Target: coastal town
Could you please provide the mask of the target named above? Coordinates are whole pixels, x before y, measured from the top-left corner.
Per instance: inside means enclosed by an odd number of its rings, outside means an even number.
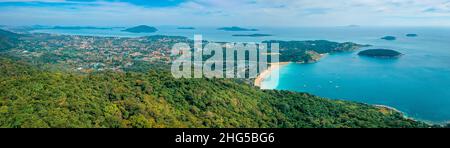
[[[13,55],[20,58],[41,62],[44,64],[55,64],[70,70],[75,70],[84,72],[108,70],[120,71],[131,66],[137,62],[141,61],[149,63],[154,63],[159,62],[166,63],[171,60],[170,54],[171,46],[176,43],[181,42],[188,42],[188,39],[184,37],[179,37],[157,36],[134,38],[108,37],[97,37],[89,36],[67,35],[36,34],[29,34],[19,38],[16,48],[9,51]]]
[[[194,41],[186,37],[174,36],[164,36],[160,35],[139,37],[132,38],[126,37],[108,37],[92,36],[70,35],[62,35],[41,33],[21,34],[9,33],[13,36],[17,36],[14,40],[15,47],[3,53],[39,65],[47,65],[53,68],[86,73],[98,71],[112,70],[113,71],[124,71],[135,68],[140,69],[145,69],[143,65],[152,66],[162,65],[167,66],[177,58],[177,55],[171,55],[172,46],[178,43],[186,43],[192,46]],[[352,43],[339,43],[327,41],[264,41],[269,44],[276,43],[280,45],[280,62],[312,63],[318,61],[323,54],[356,50],[365,46]],[[247,71],[251,66],[246,67],[239,67],[238,70]],[[207,61],[208,56],[202,58]],[[205,43],[212,41],[202,41]],[[263,71],[258,72],[263,74]]]

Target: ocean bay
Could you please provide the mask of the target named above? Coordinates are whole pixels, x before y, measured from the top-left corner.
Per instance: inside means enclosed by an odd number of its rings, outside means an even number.
[[[306,92],[323,97],[344,100],[348,100],[371,104],[379,104],[393,107],[405,113],[406,116],[416,119],[436,123],[445,123],[449,121],[450,117],[450,84],[450,41],[442,41],[450,38],[444,36],[448,30],[442,29],[440,33],[433,29],[428,30],[421,28],[414,32],[422,32],[420,38],[407,38],[400,35],[409,31],[402,30],[398,31],[390,30],[384,34],[396,34],[400,39],[396,41],[383,41],[375,38],[375,36],[361,36],[362,42],[374,45],[367,48],[387,48],[400,51],[406,55],[398,59],[381,59],[357,56],[357,52],[333,54],[326,56],[317,63],[311,64],[292,64],[284,66],[280,70],[280,76],[279,80],[263,81],[261,86],[265,89],[272,89],[289,90],[301,92]]]

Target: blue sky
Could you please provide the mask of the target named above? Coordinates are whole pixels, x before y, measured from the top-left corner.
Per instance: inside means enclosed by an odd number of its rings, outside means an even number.
[[[203,26],[286,26],[342,26],[351,25],[374,26],[450,26],[450,0],[0,0],[0,24],[7,25],[87,25],[110,26],[139,25],[137,24],[160,25]]]

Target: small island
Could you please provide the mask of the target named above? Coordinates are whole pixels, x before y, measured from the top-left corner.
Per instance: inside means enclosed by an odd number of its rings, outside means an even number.
[[[130,28],[123,30],[121,30],[125,32],[138,33],[153,33],[158,31],[159,30],[154,27],[152,27],[144,25],[139,25],[141,26],[138,26]]]
[[[258,29],[253,29],[243,28],[234,26],[232,27],[228,27],[218,28],[218,30],[229,31],[258,31]]]
[[[396,39],[396,37],[392,36],[386,36],[380,39],[391,41],[397,40]]]
[[[231,36],[238,37],[262,37],[273,36],[270,34],[236,34]]]
[[[194,30],[197,28],[191,27],[179,27],[176,29],[183,30]]]
[[[416,34],[408,34],[405,36],[410,37],[418,37],[418,35]]]
[[[347,27],[352,28],[356,28],[361,26],[358,25],[348,25]]]
[[[398,58],[403,54],[399,52],[394,50],[388,49],[368,49],[370,50],[365,50],[358,53],[359,56],[363,56],[379,58]]]

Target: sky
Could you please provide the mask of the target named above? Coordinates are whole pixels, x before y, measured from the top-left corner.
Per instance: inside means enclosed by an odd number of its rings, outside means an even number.
[[[346,26],[350,25],[371,26],[450,26],[450,0],[0,0],[0,25],[49,25],[92,26],[130,26],[143,24],[157,26],[167,25],[188,26],[285,26],[289,27],[308,26]]]

